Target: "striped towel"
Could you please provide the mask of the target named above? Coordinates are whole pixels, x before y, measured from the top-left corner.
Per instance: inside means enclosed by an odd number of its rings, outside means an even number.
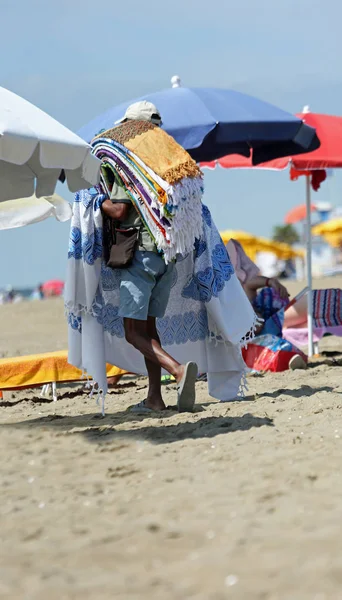
[[[188,153],[182,148],[166,133],[152,124],[132,121],[105,132],[92,141],[93,153],[102,161],[100,189],[109,197],[114,180],[118,181],[125,189],[151,237],[158,249],[163,254],[166,263],[172,260],[179,254],[183,255],[193,250],[195,241],[202,233],[202,209],[203,181],[201,172]]]
[[[336,327],[342,325],[342,289],[333,289],[318,290],[314,290],[312,295],[313,305],[313,321],[314,327],[320,328],[323,327]]]

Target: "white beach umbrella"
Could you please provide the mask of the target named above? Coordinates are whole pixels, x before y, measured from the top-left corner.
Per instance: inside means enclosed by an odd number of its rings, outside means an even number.
[[[0,202],[17,198],[30,197],[35,193],[36,197],[50,196],[54,194],[57,181],[63,169],[69,189],[73,192],[97,184],[99,180],[100,161],[92,155],[90,146],[78,136],[41,110],[19,96],[0,86]]]
[[[38,198],[34,195],[28,198],[23,198],[1,202],[0,207],[0,230],[11,229],[24,226],[42,221],[50,217],[55,217],[58,221],[63,222],[70,220],[72,215],[72,209],[69,203],[60,196],[56,194],[52,195],[54,196]]]

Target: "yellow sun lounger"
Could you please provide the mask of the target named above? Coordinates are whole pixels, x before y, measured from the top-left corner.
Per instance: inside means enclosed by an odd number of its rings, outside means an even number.
[[[9,390],[27,388],[52,384],[53,394],[55,400],[56,398],[56,383],[76,382],[81,380],[82,376],[82,371],[74,367],[67,362],[68,351],[54,352],[0,359],[0,390]],[[126,374],[126,372],[114,366],[107,364],[107,376],[111,377]]]

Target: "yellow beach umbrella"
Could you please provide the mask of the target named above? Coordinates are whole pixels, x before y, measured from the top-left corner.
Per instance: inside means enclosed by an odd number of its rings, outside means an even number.
[[[258,243],[257,236],[248,233],[243,231],[235,230],[227,230],[220,233],[222,239],[225,245],[229,242],[230,239],[235,239],[243,246],[244,250],[249,257],[254,261],[256,256]]]
[[[329,221],[319,224],[312,228],[313,235],[322,236],[331,246],[335,247],[339,247],[342,242],[342,218],[336,218]]]
[[[256,260],[256,256],[258,252],[270,252],[276,255],[278,259],[287,260],[291,258],[303,257],[305,253],[301,250],[295,250],[288,244],[277,242],[239,230],[227,230],[221,233],[221,237],[226,246],[230,239],[235,239],[242,245],[247,255],[254,261]]]

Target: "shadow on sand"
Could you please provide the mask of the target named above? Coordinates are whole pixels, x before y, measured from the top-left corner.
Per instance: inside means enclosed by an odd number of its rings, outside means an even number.
[[[182,440],[189,439],[212,438],[216,436],[237,431],[246,431],[256,427],[273,426],[273,419],[266,417],[259,417],[249,413],[242,416],[231,417],[223,416],[206,416],[206,411],[199,407],[199,411],[191,414],[191,421],[172,423],[173,418],[179,413],[172,410],[146,415],[134,415],[127,410],[115,413],[102,417],[98,414],[90,414],[74,416],[50,415],[15,423],[1,425],[1,428],[23,428],[42,430],[48,429],[56,434],[60,433],[83,436],[87,441],[95,443],[108,442],[125,438],[129,439],[144,440],[158,444],[171,443]],[[134,428],[128,430],[116,429],[116,426],[126,422],[134,423]],[[149,424],[144,425],[145,419],[149,419]]]
[[[295,389],[281,388],[272,392],[268,392],[258,393],[258,398],[271,398],[276,400],[279,396],[283,395],[298,399],[304,397],[309,397],[314,395],[320,392],[330,392],[341,393],[336,391],[333,387],[328,386],[324,386],[318,387],[319,386],[312,387],[308,385],[301,385],[300,387]]]

